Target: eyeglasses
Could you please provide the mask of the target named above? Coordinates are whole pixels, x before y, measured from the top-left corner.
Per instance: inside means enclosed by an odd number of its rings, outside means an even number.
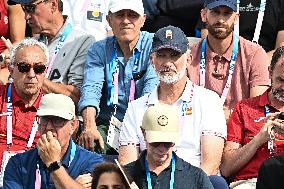
[[[154,143],[149,143],[152,147],[156,147],[155,148],[160,146],[162,143],[164,147],[167,148],[173,147],[175,144],[176,143],[168,142],[152,142]]]
[[[43,2],[48,1],[46,0],[40,0],[40,1],[33,3],[29,4],[25,4],[21,5],[22,8],[24,12],[31,14],[35,12],[36,6]]]
[[[44,73],[45,69],[46,71],[46,66],[42,64],[36,64],[32,65],[24,62],[19,62],[18,64],[17,62],[18,71],[22,73],[26,73],[30,71],[31,68],[33,68],[33,69],[35,73],[36,74],[40,74]]]
[[[60,128],[63,127],[68,120],[58,117],[54,116],[47,117],[49,116],[44,116],[42,117],[37,117],[37,121],[40,126],[42,126],[46,127],[49,122],[53,124],[52,125],[56,128]]]

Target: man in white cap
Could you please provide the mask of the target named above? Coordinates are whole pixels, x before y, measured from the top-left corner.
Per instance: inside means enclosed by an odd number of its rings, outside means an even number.
[[[101,148],[108,154],[117,153],[109,146],[104,144],[110,123],[118,127],[123,119],[129,101],[136,99],[151,91],[157,84],[157,78],[154,70],[150,63],[149,58],[153,35],[147,32],[139,31],[144,23],[146,18],[144,14],[144,10],[142,0],[111,0],[109,6],[109,11],[107,19],[113,31],[114,36],[98,42],[94,43],[89,50],[87,56],[87,60],[85,68],[83,85],[81,91],[81,97],[79,103],[79,112],[83,114],[84,127],[79,139],[79,143],[86,148],[90,150],[94,150],[94,140],[98,140]]]
[[[125,166],[125,168],[129,171],[135,182],[140,189],[149,188],[152,186],[152,188],[169,188],[190,189],[192,188],[205,189],[213,188],[211,183],[205,172],[198,168],[186,162],[177,156],[174,151],[174,146],[179,140],[179,116],[175,106],[164,104],[156,104],[149,107],[144,115],[141,129],[146,140],[147,150],[143,151],[140,156],[139,159]]]
[[[75,116],[75,106],[71,98],[61,94],[55,94],[51,93],[42,97],[37,113],[38,119],[40,138],[37,144],[37,148],[31,150],[24,153],[13,156],[9,161],[5,171],[4,182],[4,188],[18,189],[19,188],[33,188],[40,189],[64,188],[75,189],[85,188],[85,186],[74,180],[80,175],[92,172],[94,165],[103,161],[103,159],[100,155],[88,151],[75,144],[72,140],[71,137],[74,131],[78,125],[78,121]]]

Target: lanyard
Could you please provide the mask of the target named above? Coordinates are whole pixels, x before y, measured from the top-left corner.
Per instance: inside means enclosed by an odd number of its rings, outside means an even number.
[[[231,85],[232,77],[234,70],[236,60],[238,51],[238,44],[239,40],[237,35],[234,35],[233,41],[234,40],[233,44],[233,48],[232,52],[231,61],[229,65],[229,73],[227,81],[222,93],[221,98],[224,103],[225,101]],[[201,50],[200,67],[200,85],[204,87],[205,87],[205,75],[206,69],[205,71],[206,63],[206,39],[207,38],[203,39]]]
[[[114,39],[112,55],[112,57],[111,61],[109,65],[109,72],[111,73],[107,80],[108,82],[108,97],[107,104],[108,106],[117,105],[118,103],[118,89],[119,81],[118,83],[119,73],[119,66],[117,58],[117,52],[116,43],[116,39]],[[135,51],[134,68],[133,66],[132,75],[133,75],[137,73],[138,65],[141,53],[139,51]],[[129,101],[130,101],[134,100],[135,90],[135,81],[132,76],[130,86],[130,90]]]
[[[7,110],[7,144],[8,148],[11,144],[12,146],[12,122],[13,118],[12,105],[12,84],[10,83],[8,83],[7,92],[7,104],[6,102]],[[29,148],[31,147],[35,137],[36,133],[38,129],[38,125],[35,118],[33,124],[32,129],[30,134],[28,142],[26,147]]]
[[[47,71],[45,77],[48,78],[50,74],[52,68],[54,64],[56,58],[59,51],[63,46],[64,43],[68,36],[71,32],[72,31],[72,27],[71,23],[67,23],[67,25],[60,37],[58,42],[53,53],[52,54],[49,62]]]
[[[170,189],[174,189],[174,179],[175,167],[175,163],[176,163],[174,155],[172,153],[171,169],[171,174],[170,185]],[[148,187],[148,189],[152,189],[152,185],[151,180],[150,172],[147,160],[146,159],[145,157],[145,164],[146,172]]]
[[[265,105],[265,110],[264,114],[265,112],[265,117],[269,115],[271,113],[270,110],[269,106],[267,105]]]
[[[36,176],[35,185],[35,189],[40,189],[41,187],[41,176],[39,167],[39,163],[37,162]],[[72,140],[71,147],[71,151],[69,159],[68,167],[70,166],[75,156],[76,152],[76,146],[74,142]]]
[[[252,41],[256,43],[258,43],[260,34],[263,21],[265,11],[266,7],[266,0],[261,0],[260,4],[259,13],[258,11],[258,16],[255,29],[254,36]],[[240,0],[237,0],[237,1],[238,13],[239,11]],[[239,27],[239,22],[237,25],[237,30]]]

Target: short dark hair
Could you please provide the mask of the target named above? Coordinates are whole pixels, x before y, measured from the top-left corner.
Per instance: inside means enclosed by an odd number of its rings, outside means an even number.
[[[63,12],[63,2],[60,0],[58,0],[58,10],[61,12]]]
[[[106,163],[101,163],[96,166],[95,167],[92,174],[92,189],[96,189],[101,175],[104,173],[110,173],[114,172],[121,176],[121,178],[123,182],[123,184],[127,187],[125,188],[129,188],[128,184],[121,171],[118,166],[114,163],[108,162],[104,162]],[[130,179],[129,175],[124,171],[126,174],[128,179]],[[130,181],[131,183],[131,180]]]
[[[275,67],[275,66],[278,61],[284,54],[284,46],[280,46],[282,47],[277,48],[273,54],[270,66],[270,70],[273,71]]]

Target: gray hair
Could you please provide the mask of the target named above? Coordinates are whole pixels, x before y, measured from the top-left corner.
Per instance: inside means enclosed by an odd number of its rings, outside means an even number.
[[[49,61],[49,52],[47,47],[44,43],[40,42],[37,40],[33,38],[24,38],[23,40],[18,43],[15,44],[10,50],[10,66],[13,67],[15,66],[15,57],[16,53],[20,48],[34,46],[39,46],[37,47],[41,48],[45,55],[46,60],[45,65],[47,65]]]

